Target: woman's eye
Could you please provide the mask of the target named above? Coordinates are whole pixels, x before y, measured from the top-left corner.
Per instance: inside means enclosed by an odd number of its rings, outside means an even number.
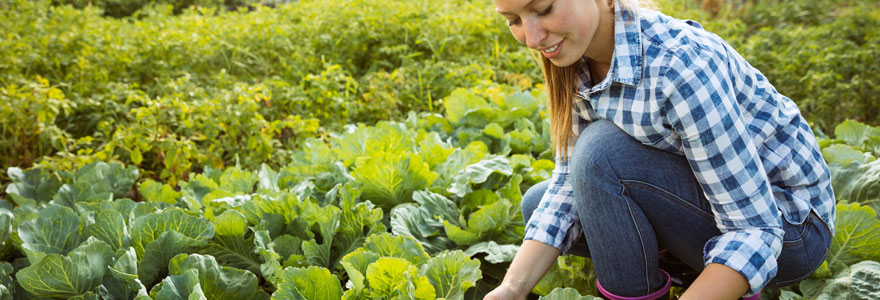
[[[551,3],[545,10],[538,12],[538,15],[541,16],[545,16],[549,14],[552,10],[553,6]]]

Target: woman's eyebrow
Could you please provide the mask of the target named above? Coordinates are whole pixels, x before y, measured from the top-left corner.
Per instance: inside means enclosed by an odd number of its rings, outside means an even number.
[[[496,12],[497,12],[504,15],[512,15],[514,14],[509,12],[498,10],[500,9],[496,8]],[[524,6],[527,7],[528,7],[532,5],[535,1],[536,0],[531,0]]]

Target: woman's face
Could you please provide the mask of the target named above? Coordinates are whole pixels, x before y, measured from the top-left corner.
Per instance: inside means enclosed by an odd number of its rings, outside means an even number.
[[[586,54],[596,33],[600,23],[600,12],[608,10],[607,5],[603,5],[604,0],[494,0],[496,10],[506,18],[510,29],[516,40],[530,48],[538,50],[555,65],[563,67],[573,64]]]

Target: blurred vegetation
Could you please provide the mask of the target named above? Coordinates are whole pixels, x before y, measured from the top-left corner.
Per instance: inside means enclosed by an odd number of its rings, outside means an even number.
[[[274,167],[285,165],[305,138],[324,138],[350,124],[403,119],[409,111],[443,112],[443,100],[456,88],[503,86],[515,90],[531,89],[542,80],[539,69],[528,50],[516,43],[488,0],[414,1],[384,0],[316,1],[177,0],[129,1],[107,0],[0,0],[0,111],[3,115],[0,143],[0,182],[7,182],[6,167],[41,165],[70,171],[91,161],[117,160],[140,167],[144,176],[174,183],[194,170],[238,164],[250,168],[265,162]],[[870,124],[880,124],[880,63],[880,2],[865,0],[780,1],[660,0],[657,4],[666,14],[698,21],[733,45],[748,61],[762,71],[779,91],[796,101],[807,120],[826,131],[847,118]]]

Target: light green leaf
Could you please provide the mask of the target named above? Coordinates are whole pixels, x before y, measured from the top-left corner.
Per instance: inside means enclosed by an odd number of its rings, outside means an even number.
[[[434,288],[430,283],[425,276],[419,276],[417,268],[405,259],[393,257],[383,257],[367,267],[366,277],[370,287],[374,296],[385,299],[435,299],[436,294]]]
[[[340,260],[343,266],[350,277],[357,276],[363,277],[369,265],[377,261],[382,256],[379,254],[363,248],[359,248],[359,249],[345,256]]]
[[[98,287],[108,265],[112,262],[114,254],[110,246],[105,243],[94,238],[88,238],[83,244],[71,251],[68,257],[56,254],[49,254],[43,257],[40,261],[21,270],[16,274],[16,278],[23,288],[36,295],[45,297],[64,298],[82,295],[94,290]]]
[[[358,248],[363,246],[367,236],[388,231],[382,222],[383,214],[382,209],[374,207],[372,203],[367,201],[358,203],[355,206],[348,202],[344,202],[341,213],[339,223],[333,240],[332,251],[334,258],[340,258],[344,256]]]
[[[880,128],[875,128],[854,120],[845,120],[845,121],[837,125],[835,129],[835,136],[850,145],[855,146],[863,146],[870,136],[876,136],[880,135]]]
[[[175,204],[181,199],[181,193],[176,191],[169,185],[156,182],[151,179],[148,179],[140,184],[138,190],[147,201],[154,202],[158,202],[171,204]]]
[[[226,236],[243,238],[247,229],[247,221],[245,215],[233,210],[226,210],[218,216],[214,218],[213,223],[217,236]]]
[[[868,158],[862,151],[845,144],[835,144],[822,149],[822,155],[827,163],[835,163],[844,166],[848,166],[852,163],[858,163],[860,164],[868,162]]]
[[[86,237],[93,236],[105,242],[116,250],[130,247],[130,240],[128,231],[123,216],[118,211],[112,210],[106,210],[98,213],[95,219],[95,223],[87,226],[83,231],[83,236]]]
[[[454,148],[442,140],[437,132],[424,133],[418,143],[419,149],[418,153],[424,162],[428,164],[429,168],[433,170],[438,165],[446,161],[448,157],[452,154]]]
[[[426,222],[432,215],[423,215],[418,206],[410,203],[406,203],[397,206],[392,209],[390,223],[392,231],[395,235],[407,236],[419,241],[426,250],[430,253],[438,252],[448,248],[447,245],[448,239],[438,233],[443,226],[435,226]]]
[[[876,251],[880,248],[880,223],[875,212],[870,208],[854,203],[848,205],[838,204],[836,207],[837,211],[836,232],[833,238],[827,258],[828,264],[832,272],[837,272],[849,265],[864,260],[880,260],[880,252]]]
[[[493,122],[485,126],[482,131],[483,134],[500,140],[504,138],[504,129],[498,124]]]
[[[81,238],[79,233],[79,217],[72,209],[58,205],[51,205],[41,210],[38,218],[21,224],[18,228],[18,234],[22,241],[22,248],[32,264],[41,261],[42,256],[46,254],[56,254],[65,255],[80,244]]]
[[[548,296],[539,297],[539,299],[550,300],[590,300],[597,299],[603,299],[589,295],[585,296],[581,296],[576,289],[570,288],[557,288],[547,295]]]
[[[488,241],[475,244],[471,246],[464,252],[467,256],[471,257],[479,253],[484,253],[488,255],[485,258],[486,261],[494,264],[498,264],[507,262],[511,262],[519,249],[519,246],[514,244],[500,245],[493,241]]]
[[[503,175],[508,176],[512,175],[513,170],[508,159],[502,156],[493,155],[477,163],[469,165],[455,176],[450,187],[448,189],[449,192],[463,198],[467,193],[471,191],[471,184],[478,184],[486,182],[493,173],[497,173]]]
[[[398,155],[408,152],[414,151],[414,143],[412,134],[405,128],[403,124],[383,121],[378,123],[376,126],[368,127],[362,125],[352,132],[346,133],[338,140],[339,146],[337,150],[339,159],[343,160],[345,166],[360,165],[363,158],[374,157],[382,153],[389,153],[392,155]]]
[[[235,194],[250,194],[253,190],[253,188],[256,183],[258,178],[249,172],[240,169],[236,167],[225,169],[219,180],[220,186],[221,187]]]
[[[401,236],[393,236],[387,232],[370,236],[367,238],[363,248],[376,253],[382,256],[402,258],[410,262],[415,265],[419,265],[425,262],[430,258],[420,243],[411,237]]]
[[[412,201],[412,192],[429,187],[438,175],[430,170],[427,164],[423,162],[418,155],[407,153],[395,155],[390,153],[383,152],[367,158],[352,171],[352,175],[362,186],[362,199],[371,201],[386,210],[390,210],[395,205]]]
[[[132,186],[138,177],[138,169],[134,166],[125,167],[119,163],[94,162],[86,165],[77,170],[76,175],[76,182],[80,183],[84,182],[99,188],[92,189],[98,192],[110,192],[117,198],[121,197],[130,190]]]
[[[213,257],[196,254],[189,255],[185,254],[181,254],[174,257],[169,263],[169,270],[171,275],[182,275],[188,270],[197,270],[200,285],[206,298],[211,299],[250,299],[254,300],[269,299],[269,295],[259,288],[259,280],[254,274],[248,271],[219,265]]]
[[[446,116],[449,121],[453,123],[458,123],[461,118],[464,117],[466,112],[477,109],[488,108],[488,104],[485,99],[467,91],[466,89],[458,88],[451,93],[448,97],[443,99],[443,105],[446,111]]]
[[[445,251],[432,258],[427,262],[420,266],[420,274],[427,277],[436,290],[436,297],[451,300],[459,300],[463,299],[465,291],[474,286],[482,277],[479,260],[470,259],[465,253],[459,250],[453,251]]]
[[[281,276],[281,281],[276,292],[272,294],[272,299],[318,300],[337,300],[342,298],[343,292],[341,284],[337,277],[324,268],[312,266],[307,268],[285,268]]]

